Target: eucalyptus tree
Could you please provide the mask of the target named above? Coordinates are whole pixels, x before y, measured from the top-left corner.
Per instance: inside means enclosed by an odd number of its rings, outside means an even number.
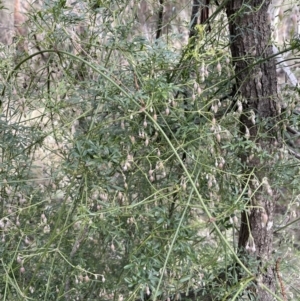
[[[242,155],[242,160],[253,181],[258,181],[263,184],[261,188],[257,188],[254,183],[247,188],[254,193],[250,193],[249,210],[243,212],[240,226],[238,247],[245,249],[250,246],[255,250],[253,255],[257,262],[257,270],[256,277],[257,289],[256,293],[259,300],[273,300],[272,294],[266,290],[266,286],[271,292],[275,293],[276,277],[274,272],[273,243],[273,217],[275,205],[278,198],[272,182],[274,175],[275,155],[278,151],[278,147],[282,142],[281,132],[279,128],[280,112],[277,87],[276,61],[274,57],[271,36],[271,26],[268,8],[270,1],[251,1],[246,4],[244,1],[228,1],[226,5],[226,11],[229,22],[230,46],[233,62],[235,68],[236,92],[243,97],[241,121],[241,133],[248,137],[254,144],[252,149],[245,149]],[[255,151],[256,147],[266,152],[265,159]],[[269,263],[273,260],[273,265]]]

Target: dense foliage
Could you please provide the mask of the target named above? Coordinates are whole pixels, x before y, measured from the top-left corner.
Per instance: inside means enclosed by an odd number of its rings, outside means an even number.
[[[139,16],[141,9],[137,3],[124,1],[76,1],[70,6],[64,1],[45,1],[45,5],[28,13],[28,36],[18,38],[13,45],[2,46],[0,67],[1,77],[1,217],[0,221],[1,243],[0,293],[2,300],[133,300],[151,298],[162,300],[169,298],[198,295],[199,300],[252,300],[251,285],[254,278],[250,259],[241,260],[236,248],[240,213],[248,209],[247,201],[254,193],[249,186],[264,190],[272,198],[275,190],[285,195],[284,211],[287,217],[299,203],[299,163],[283,143],[278,152],[276,161],[263,182],[255,181],[241,158],[245,154],[258,156],[262,162],[270,156],[239,130],[243,99],[232,93],[235,80],[231,59],[225,13],[217,7],[210,21],[211,31],[204,25],[197,25],[195,37],[183,43],[187,36],[172,32],[172,22],[178,21],[179,13],[175,9],[168,25],[169,31],[156,40],[149,40],[140,29]],[[293,154],[297,153],[297,141],[284,132],[287,126],[297,131],[299,116],[293,109],[299,98],[299,91],[287,85],[281,96],[284,106],[280,126],[286,141],[293,143]],[[281,234],[286,222],[280,214],[275,222],[279,242],[283,241]],[[286,246],[277,245],[274,258],[290,256]],[[145,13],[158,14],[159,8],[149,2]],[[189,32],[188,18],[181,25]],[[289,294],[300,295],[292,286]],[[249,254],[256,247],[249,243]],[[246,268],[237,271],[236,263]],[[277,294],[280,301],[280,287]]]

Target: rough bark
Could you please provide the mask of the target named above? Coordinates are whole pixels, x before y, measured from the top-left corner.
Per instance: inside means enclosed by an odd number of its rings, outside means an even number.
[[[241,117],[241,135],[248,134],[248,139],[255,141],[256,145],[270,153],[272,152],[277,142],[276,131],[276,114],[277,84],[275,64],[275,60],[269,58],[272,54],[272,46],[270,41],[271,33],[270,22],[268,16],[268,7],[271,1],[255,0],[250,1],[232,0],[226,3],[226,12],[228,17],[231,42],[231,50],[236,73],[236,82],[238,94],[244,99],[243,106],[243,113]],[[251,198],[248,211],[242,213],[241,226],[239,237],[239,246],[240,250],[250,249],[257,262],[257,284],[261,282],[274,293],[275,291],[275,278],[273,270],[274,265],[271,257],[273,237],[272,230],[274,203],[274,197],[267,181]],[[254,171],[253,179],[263,182],[263,178],[267,176],[272,164],[271,160],[264,162],[256,155],[250,157],[245,152],[241,157],[246,166],[247,172]],[[254,290],[258,300],[263,301],[272,301],[274,297],[258,284]],[[256,122],[249,116],[254,113]]]

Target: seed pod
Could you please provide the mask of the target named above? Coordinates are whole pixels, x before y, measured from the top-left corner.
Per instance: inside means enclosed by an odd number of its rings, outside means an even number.
[[[131,143],[134,144],[135,144],[135,137],[134,136],[130,136]]]
[[[237,111],[238,113],[242,113],[243,109],[243,107],[241,101],[238,100],[237,103],[237,107],[238,107]]]
[[[198,86],[197,90],[197,94],[200,96],[202,92],[202,90],[200,86]]]
[[[248,140],[250,138],[250,134],[249,130],[245,125],[245,138]]]
[[[146,287],[146,293],[149,297],[150,293],[150,290],[148,284]]]
[[[115,252],[115,247],[113,243],[112,242],[110,247],[112,252]]]
[[[218,62],[217,67],[216,67],[219,75],[220,77],[221,73],[222,68],[220,62]]]
[[[236,215],[234,215],[233,220],[234,224],[237,225],[238,223],[238,219]]]
[[[192,101],[194,102],[196,98],[195,94],[193,92],[192,97]]]

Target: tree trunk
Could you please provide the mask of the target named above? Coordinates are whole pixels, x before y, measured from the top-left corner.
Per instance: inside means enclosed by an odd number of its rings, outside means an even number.
[[[0,38],[0,42],[6,45],[12,44],[14,36],[21,39],[17,45],[17,50],[22,51],[27,50],[27,47],[21,37],[25,37],[27,33],[27,29],[24,23],[26,20],[26,13],[28,9],[28,2],[24,0],[25,1],[19,0],[5,0],[0,3],[0,27],[1,33]]]
[[[11,44],[12,42],[13,37],[14,33],[14,2],[10,0],[10,1],[5,0],[7,1],[4,1],[0,2],[0,32],[1,30],[0,39],[0,43],[6,44]]]
[[[229,0],[226,5],[226,11],[229,22],[229,28],[231,40],[231,49],[236,75],[237,94],[242,97],[243,112],[241,116],[241,134],[247,139],[254,141],[258,149],[262,149],[270,154],[275,150],[278,137],[276,137],[276,117],[277,83],[275,59],[269,59],[272,53],[270,20],[268,16],[268,7],[271,1],[257,0],[248,1],[238,0]],[[274,163],[271,159],[263,159],[255,152],[251,154],[243,153],[241,157],[249,175],[253,171],[252,182],[249,188],[249,210],[242,213],[241,226],[239,236],[239,248],[241,252],[247,252],[257,260],[257,266],[255,270],[258,285],[254,288],[257,299],[261,301],[269,301],[275,298],[264,288],[266,287],[275,294],[275,276],[273,271],[275,263],[271,257],[273,237],[273,222],[274,196],[268,178],[268,173]],[[259,189],[256,183],[261,183]],[[256,192],[252,194],[251,190]]]

